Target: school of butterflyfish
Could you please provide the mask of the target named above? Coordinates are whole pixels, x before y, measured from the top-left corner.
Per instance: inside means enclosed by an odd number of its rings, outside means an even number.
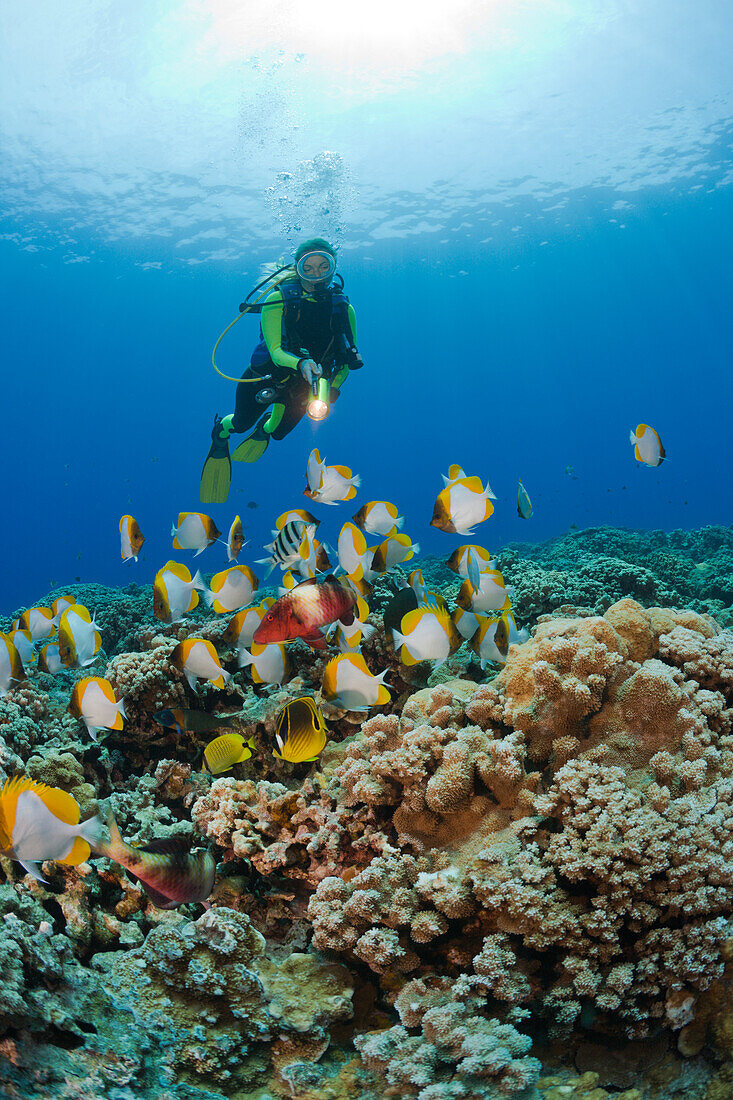
[[[254,685],[281,685],[292,675],[292,646],[299,641],[315,651],[334,651],[323,667],[320,697],[326,707],[359,714],[390,703],[389,668],[374,672],[361,649],[378,628],[369,622],[369,600],[375,578],[395,570],[393,594],[383,611],[383,629],[404,666],[426,661],[441,666],[464,642],[470,645],[482,667],[505,664],[510,645],[528,637],[516,625],[506,584],[493,556],[482,546],[468,542],[452,550],[446,564],[462,581],[453,611],[440,593],[428,589],[420,568],[405,574],[400,568],[417,555],[420,546],[402,531],[404,519],[394,502],[377,500],[366,503],[340,529],[333,550],[315,536],[321,521],[306,509],[292,509],[277,516],[266,556],[254,563],[281,571],[278,595],[255,602],[259,581],[251,567],[237,562],[245,543],[241,518],[236,515],[225,539],[209,515],[181,511],[171,529],[173,550],[191,551],[196,558],[215,543],[224,543],[230,565],[206,582],[201,573],[171,559],[156,572],[153,587],[153,614],[163,624],[179,624],[202,600],[215,614],[231,616],[220,638],[233,669],[246,669]],[[164,838],[139,846],[125,842],[112,815],[105,822],[97,815],[80,822],[80,806],[70,794],[21,775],[8,779],[0,790],[0,853],[20,863],[28,873],[41,880],[41,864],[48,860],[75,866],[94,854],[112,859],[139,880],[154,905],[166,909],[191,901],[207,902],[217,871],[212,854],[184,837]],[[38,671],[56,676],[67,670],[90,670],[102,653],[102,638],[93,613],[70,595],[57,598],[50,607],[28,608],[0,638],[0,697]],[[223,774],[251,757],[258,748],[251,731],[240,732],[236,715],[214,715],[200,709],[175,708],[151,716],[164,731],[208,737],[202,760],[211,775]],[[465,538],[493,514],[496,496],[483,480],[452,464],[436,499],[430,525]],[[329,741],[321,704],[311,695],[291,699],[275,717],[273,757],[293,765],[315,762]],[[90,674],[75,681],[67,708],[92,738],[125,728],[125,705],[108,679]],[[224,690],[236,673],[226,668],[213,641],[191,635],[177,644],[168,658],[195,696],[201,683]],[[354,499],[361,479],[344,465],[326,465],[315,448],[307,460],[305,494],[312,502],[334,506]],[[630,435],[637,462],[654,468],[666,457],[658,432],[641,423]],[[145,539],[134,516],[123,515],[119,524],[121,556],[124,562],[137,561]],[[522,481],[518,481],[517,514],[527,520],[534,510]]]

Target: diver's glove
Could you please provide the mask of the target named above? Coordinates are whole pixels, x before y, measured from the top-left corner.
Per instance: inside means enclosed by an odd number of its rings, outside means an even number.
[[[315,378],[320,378],[323,372],[321,365],[309,358],[299,360],[298,367],[303,377],[311,387]]]

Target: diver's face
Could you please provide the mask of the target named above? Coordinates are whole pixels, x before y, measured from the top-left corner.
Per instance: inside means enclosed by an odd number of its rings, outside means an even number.
[[[310,283],[316,283],[324,281],[328,277],[331,267],[331,265],[325,257],[317,256],[307,258],[301,267],[301,272],[303,280]]]

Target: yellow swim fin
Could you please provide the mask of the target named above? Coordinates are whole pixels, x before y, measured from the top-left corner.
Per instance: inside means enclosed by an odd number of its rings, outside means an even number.
[[[220,421],[216,420],[212,436],[212,443],[203,467],[200,485],[200,499],[202,503],[222,503],[227,501],[230,489],[231,477],[231,460],[228,439],[222,438],[219,433]]]
[[[233,452],[232,461],[254,463],[262,457],[270,442],[270,435],[263,429],[266,418],[262,418],[252,431]]]

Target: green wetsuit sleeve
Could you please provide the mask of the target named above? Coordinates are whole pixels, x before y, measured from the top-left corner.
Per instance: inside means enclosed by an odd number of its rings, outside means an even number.
[[[283,307],[282,296],[279,289],[275,289],[264,302],[261,314],[261,324],[263,336],[271,359],[278,366],[294,370],[298,368],[299,357],[289,353],[282,348],[282,329]]]
[[[348,376],[349,370],[349,366],[342,366],[334,376],[331,383],[332,387],[339,390],[343,383]],[[349,302],[348,309],[348,317],[352,338],[353,345],[356,346],[357,340],[357,329],[355,312],[352,305]]]

